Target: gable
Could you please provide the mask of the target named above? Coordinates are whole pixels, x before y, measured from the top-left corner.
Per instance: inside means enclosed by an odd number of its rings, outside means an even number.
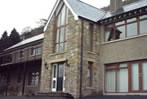
[[[44,31],[46,31],[47,27],[51,20],[51,19],[55,13],[57,15],[59,12],[63,4],[65,4],[67,8],[71,11],[74,16],[74,19],[77,20],[78,20],[78,16],[76,14],[72,9],[68,3],[67,4],[66,0],[57,0],[54,6],[54,7],[51,12],[49,16],[48,21],[45,27],[44,26]]]
[[[102,10],[92,6],[83,2],[79,0],[57,0],[57,1],[50,15],[47,23],[44,29],[45,32],[46,30],[48,25],[52,17],[56,10],[57,11],[57,13],[60,8],[60,4],[64,3],[71,12],[73,15],[75,20],[78,20],[79,18],[80,17],[90,20],[94,22],[96,22],[103,18],[105,14],[106,13]]]

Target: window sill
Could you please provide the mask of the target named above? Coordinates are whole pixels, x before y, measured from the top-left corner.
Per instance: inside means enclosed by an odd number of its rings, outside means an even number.
[[[91,51],[86,51],[91,54],[97,54],[95,52]]]
[[[67,52],[59,52],[57,53],[49,54],[49,56],[52,56],[64,54]]]
[[[38,85],[27,85],[27,87],[38,87]]]
[[[95,90],[95,88],[88,86],[90,87],[86,87],[87,90]]]
[[[146,34],[143,34],[130,37],[120,39],[116,40],[108,41],[100,43],[103,45],[113,43],[123,41],[133,39],[141,37],[147,36],[147,32]]]
[[[24,60],[26,58],[23,57],[21,58],[17,58],[20,60]]]

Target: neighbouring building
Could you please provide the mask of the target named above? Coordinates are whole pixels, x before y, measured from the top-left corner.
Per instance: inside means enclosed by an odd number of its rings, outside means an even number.
[[[63,93],[68,93],[77,98],[84,96],[97,95],[147,95],[147,49],[146,45],[147,39],[147,0],[140,0],[136,2],[123,6],[121,0],[111,0],[111,12],[105,12],[104,10],[94,7],[79,0],[57,0],[57,1],[49,17],[48,22],[44,29],[44,38],[43,42],[41,42],[43,38],[41,39],[40,43],[42,47],[42,54],[39,59],[29,60],[21,61],[20,63],[8,64],[1,63],[1,74],[7,71],[7,83],[5,84],[9,84],[9,75],[12,68],[21,67],[20,64],[23,65],[23,76],[23,82],[29,82],[30,77],[29,70],[35,73],[32,82],[37,83],[36,90],[28,86],[27,83],[23,83],[22,89],[24,89],[19,92],[24,93],[30,88],[33,94],[40,93],[50,93],[54,94]],[[27,47],[23,45],[28,45],[29,43],[23,44],[19,47],[11,47],[6,50],[0,55],[2,60],[6,58],[11,51],[16,58],[15,50],[18,49],[19,50]],[[36,43],[34,44],[38,45],[37,40],[33,40],[30,45]],[[30,54],[23,54],[28,56]],[[34,38],[28,38],[31,40]],[[39,38],[39,36],[35,38]],[[34,66],[38,66],[37,68]]]
[[[41,34],[25,40],[24,40],[13,46],[3,51],[0,55],[0,91],[0,95],[19,95],[17,96],[25,95],[29,95],[33,94],[38,93],[39,89],[40,81],[41,63],[42,59],[41,60],[42,52],[42,44],[44,36],[44,34]]]

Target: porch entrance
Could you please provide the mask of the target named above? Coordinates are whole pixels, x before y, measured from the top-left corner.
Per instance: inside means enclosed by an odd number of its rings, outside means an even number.
[[[56,63],[58,64],[53,64],[52,67],[52,92],[60,91],[64,91],[65,90],[64,86],[64,82],[65,78],[64,71],[65,63]]]

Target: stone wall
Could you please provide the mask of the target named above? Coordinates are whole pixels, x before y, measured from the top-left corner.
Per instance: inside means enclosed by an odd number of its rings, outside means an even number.
[[[41,83],[40,88],[40,92],[51,92],[51,64],[53,63],[57,63],[59,62],[68,60],[68,62],[69,66],[65,66],[65,85],[64,83],[65,88],[65,92],[68,93],[72,94],[74,97],[78,97],[79,95],[79,90],[78,86],[79,82],[78,83],[79,73],[79,68],[80,52],[80,45],[81,21],[79,20],[74,20],[74,17],[70,11],[69,12],[68,18],[69,26],[68,24],[67,41],[67,46],[65,51],[60,53],[56,53],[52,50],[54,50],[54,42],[55,38],[54,38],[56,31],[55,29],[56,25],[56,18],[57,17],[53,16],[49,24],[46,32],[45,33],[45,37],[43,45],[43,57],[42,68]],[[48,67],[48,69],[45,68],[45,63],[47,63]]]
[[[98,95],[102,94],[102,89],[101,85],[102,85],[100,81],[102,80],[100,80],[101,76],[101,71],[99,57],[100,59],[99,55],[100,49],[100,42],[99,44],[100,39],[99,26],[94,23],[93,23],[89,21],[84,20],[84,39],[83,44],[84,42],[83,55],[83,94],[84,96],[93,95]],[[89,31],[89,23],[95,24],[94,25],[93,40],[93,50],[91,51],[89,51],[88,44],[89,35],[88,37]],[[92,72],[92,84],[90,87],[88,84],[87,74],[88,72],[88,62],[92,62],[93,63]]]
[[[43,45],[43,55],[42,70],[41,81],[40,90],[41,94],[43,91],[44,93],[51,92],[51,81],[52,77],[51,72],[51,64],[53,63],[57,63],[63,61],[68,61],[68,66],[65,66],[65,85],[64,83],[66,93],[70,93],[72,95],[76,98],[80,97],[79,96],[80,84],[80,63],[81,55],[80,57],[81,49],[81,42],[82,20],[84,20],[84,42],[83,40],[84,45],[83,54],[84,54],[83,61],[83,88],[82,86],[83,91],[82,92],[83,96],[92,95],[96,94],[101,93],[101,83],[99,79],[97,78],[101,75],[99,63],[99,46],[100,48],[99,39],[100,41],[99,34],[99,30],[98,25],[94,24],[93,47],[93,51],[89,51],[88,45],[88,41],[89,25],[90,22],[83,19],[75,20],[74,17],[70,11],[69,12],[68,19],[69,25],[68,23],[67,42],[67,46],[65,51],[61,53],[55,53],[54,50],[54,43],[56,31],[56,19],[55,15],[52,17],[50,22],[45,33],[45,37]],[[88,62],[93,62],[93,74],[92,85],[90,88],[87,84],[87,76]],[[45,64],[47,64],[48,68],[48,69],[45,68]]]

